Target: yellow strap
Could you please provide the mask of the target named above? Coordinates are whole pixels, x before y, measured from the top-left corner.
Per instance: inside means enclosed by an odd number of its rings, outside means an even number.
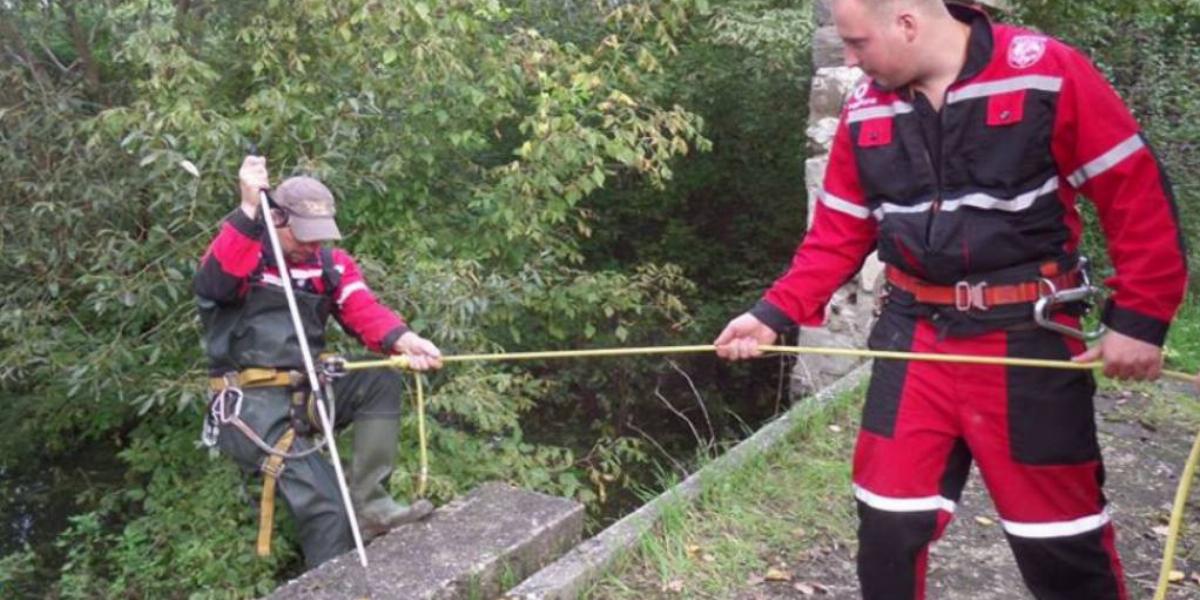
[[[291,372],[268,368],[248,368],[237,373],[237,386],[244,388],[282,386],[293,384]],[[212,391],[219,391],[225,389],[228,383],[223,377],[210,377],[209,386]]]
[[[264,479],[260,503],[260,520],[257,543],[257,554],[262,558],[270,555],[274,513],[274,502],[276,482],[283,468],[283,457],[276,454],[269,454],[263,467]],[[273,447],[281,453],[286,453],[290,448],[294,440],[295,434],[294,429],[289,428]]]

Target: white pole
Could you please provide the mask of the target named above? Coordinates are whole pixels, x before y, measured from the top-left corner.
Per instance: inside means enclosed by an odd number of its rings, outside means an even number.
[[[298,336],[306,372],[328,447],[358,554],[363,567],[367,568],[368,562],[357,520],[339,457],[332,424],[323,403],[315,368],[304,329],[299,317],[298,309],[291,283],[291,278],[270,210],[269,201],[266,191],[260,191],[260,211],[265,222],[276,263],[278,267],[294,328]]]

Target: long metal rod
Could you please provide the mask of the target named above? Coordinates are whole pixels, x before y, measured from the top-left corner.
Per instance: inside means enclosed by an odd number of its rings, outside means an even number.
[[[324,404],[320,387],[305,331],[299,317],[298,308],[292,287],[290,274],[270,211],[269,199],[265,191],[260,191],[260,212],[264,220],[286,297],[293,325],[299,340],[306,373],[321,422],[323,433],[327,440],[331,458],[361,565],[365,568],[369,566],[352,501],[349,492],[334,437],[333,427]]]

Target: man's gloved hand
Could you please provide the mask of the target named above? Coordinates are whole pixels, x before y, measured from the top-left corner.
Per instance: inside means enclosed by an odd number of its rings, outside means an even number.
[[[437,346],[413,332],[408,330],[395,343],[392,349],[394,353],[406,355],[409,360],[409,367],[414,370],[419,371],[442,368],[441,353]]]
[[[776,341],[777,333],[753,315],[747,312],[731,320],[714,342],[718,356],[730,360],[740,360],[761,356],[760,345],[770,345]]]
[[[1163,359],[1161,347],[1109,330],[1099,343],[1077,356],[1073,357],[1073,362],[1091,362],[1099,360],[1103,361],[1103,372],[1106,376],[1122,380],[1153,380],[1160,377]]]
[[[269,177],[266,165],[266,158],[261,156],[247,155],[244,160],[239,170],[239,183],[241,202],[241,209],[249,218],[253,219],[257,218],[260,200],[260,191],[270,190]]]

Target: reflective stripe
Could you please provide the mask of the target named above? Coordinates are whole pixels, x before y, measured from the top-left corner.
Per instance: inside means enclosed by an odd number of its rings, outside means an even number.
[[[1021,523],[1002,520],[1003,529],[1010,534],[1018,537],[1039,539],[1071,536],[1099,529],[1110,522],[1111,518],[1109,511],[1106,507],[1101,513],[1084,517],[1069,521],[1041,523]]]
[[[1041,75],[1029,75],[988,82],[969,85],[948,93],[946,97],[947,103],[954,103],[970,99],[989,96],[1021,90],[1038,90],[1052,92],[1060,92],[1063,82],[1063,78]]]
[[[303,280],[321,276],[324,272],[320,269],[291,269],[289,270],[292,280]]]
[[[952,213],[962,207],[967,207],[985,210],[998,210],[1006,212],[1018,212],[1030,208],[1038,198],[1056,191],[1059,186],[1059,180],[1057,176],[1053,176],[1038,188],[1011,198],[1004,198],[982,193],[974,193],[952,199],[943,200],[939,210]],[[890,203],[883,203],[874,213],[877,219],[882,219],[884,214],[906,214],[926,212],[932,207],[932,202],[928,201],[909,206]]]
[[[1007,212],[1018,212],[1028,209],[1039,197],[1058,190],[1059,180],[1057,176],[1053,176],[1037,189],[1019,195],[1010,199],[1001,198],[981,193],[975,193],[951,200],[944,201],[940,209],[947,212],[954,211],[963,206],[987,210],[999,210]]]
[[[283,285],[282,279],[277,275],[266,273],[262,273],[262,281],[269,284],[277,286],[282,287]]]
[[[1145,146],[1140,134],[1134,134],[1099,157],[1086,164],[1067,178],[1072,187],[1078,188],[1087,181],[1105,172],[1118,164]]]
[[[897,101],[889,105],[876,106],[862,109],[852,110],[848,113],[847,120],[849,124],[876,118],[891,117],[900,114],[905,114],[913,112],[913,106],[907,102]]]
[[[896,213],[903,214],[919,213],[928,211],[932,205],[931,200],[913,205],[902,205],[890,203],[883,203],[879,208],[875,209],[874,214],[877,220],[882,220],[884,214],[892,214]]]
[[[368,289],[365,282],[360,281],[349,284],[345,287],[337,300],[337,304],[340,306],[355,292]]]
[[[825,190],[821,190],[818,195],[820,202],[830,209],[861,219],[868,219],[871,215],[871,211],[865,207],[851,202],[833,195]]]
[[[932,496],[913,498],[894,498],[877,495],[856,484],[854,484],[854,494],[856,498],[871,507],[880,510],[891,512],[915,512],[941,510],[952,513],[956,510],[956,502],[941,496]]]

